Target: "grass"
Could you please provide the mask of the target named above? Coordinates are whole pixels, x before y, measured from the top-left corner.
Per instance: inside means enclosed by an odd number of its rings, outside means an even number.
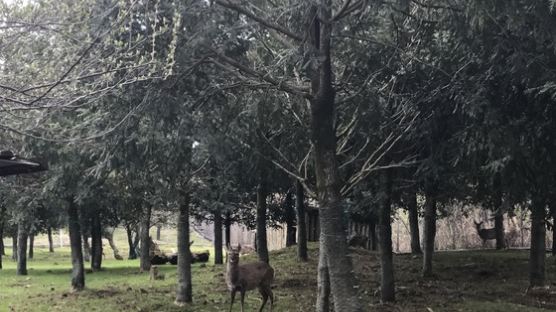
[[[173,304],[176,280],[176,266],[160,266],[166,276],[166,280],[150,282],[147,274],[138,273],[138,260],[117,261],[109,258],[103,262],[104,271],[86,274],[86,290],[79,293],[69,292],[70,268],[69,249],[59,247],[53,255],[41,248],[36,250],[35,258],[29,262],[29,276],[15,276],[15,262],[4,259],[5,268],[0,271],[0,311],[191,311],[202,312],[227,310],[229,302],[224,280],[224,266],[193,264],[194,303],[180,309]],[[355,250],[350,253],[360,282],[359,294],[368,311],[498,311],[502,312],[521,311],[550,311],[556,309],[556,292],[549,290],[539,295],[526,295],[527,279],[528,253],[524,251],[484,251],[440,252],[435,255],[434,262],[435,278],[425,280],[419,275],[422,258],[409,255],[395,255],[397,302],[392,305],[380,305],[379,300],[379,265],[377,254],[363,250]],[[271,263],[277,272],[273,290],[277,298],[274,311],[314,311],[316,284],[317,246],[311,242],[309,263],[297,263],[294,247],[271,253]],[[248,293],[246,311],[255,311],[261,303],[257,291]],[[550,256],[547,260],[548,282],[556,280],[556,264]],[[241,262],[256,260],[253,254],[242,257]],[[234,311],[239,311],[239,303],[235,304]]]

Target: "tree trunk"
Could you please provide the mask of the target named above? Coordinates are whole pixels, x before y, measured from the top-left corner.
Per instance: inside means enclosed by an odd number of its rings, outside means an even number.
[[[320,240],[318,272],[318,285],[317,308],[317,312],[330,312],[330,291],[331,293],[330,284],[330,278],[328,268],[328,263],[323,242],[324,242],[323,235],[321,232]]]
[[[214,242],[215,254],[214,252],[215,257],[214,262],[215,260],[215,264],[223,264],[222,241],[222,219],[221,212],[217,210],[214,214]]]
[[[391,216],[391,195],[392,179],[390,170],[381,174],[381,181],[380,185],[382,189],[380,195],[380,205],[378,225],[378,230],[379,246],[381,266],[381,302],[393,302],[395,298],[394,268],[393,267],[392,241]]]
[[[324,248],[319,252],[326,252],[331,292],[333,298],[335,311],[351,312],[363,310],[357,291],[358,284],[355,278],[351,261],[348,255],[345,226],[347,219],[344,212],[340,191],[341,183],[336,156],[335,107],[335,95],[331,57],[332,17],[332,9],[331,0],[321,0],[318,9],[318,18],[312,17],[313,38],[312,42],[319,60],[314,65],[319,67],[311,79],[312,84],[313,96],[311,100],[311,126],[312,142],[314,147],[315,167],[321,234],[321,244]]]
[[[288,191],[285,198],[284,203],[284,213],[286,225],[286,247],[292,246],[296,244],[296,237],[295,239],[296,233],[295,222],[296,216],[294,208],[293,199],[293,195],[291,191]]]
[[[89,237],[87,234],[83,233],[82,235],[83,253],[83,257],[85,262],[89,262],[91,257],[91,248],[89,244]]]
[[[29,236],[29,244],[28,257],[29,259],[33,259],[34,255],[34,241],[35,235],[32,233],[30,233]]]
[[[94,211],[91,220],[91,236],[92,240],[91,245],[91,269],[94,271],[101,271],[103,249],[102,248],[102,225],[100,220],[99,211]]]
[[[504,218],[502,213],[500,212],[496,212],[495,217],[495,224],[496,244],[496,249],[500,250],[506,248],[504,233],[504,226],[503,222]]]
[[[49,246],[49,252],[53,253],[54,251],[52,233],[52,228],[49,226],[47,229],[48,242]]]
[[[12,259],[13,261],[17,261],[18,244],[16,243],[18,242],[17,235],[17,231],[16,233],[12,235]]]
[[[159,241],[161,240],[161,230],[162,226],[161,225],[157,225],[156,230],[156,240]]]
[[[256,221],[257,219],[256,228],[256,240],[257,252],[259,260],[265,262],[269,262],[268,248],[267,243],[266,221],[267,217],[267,209],[266,200],[267,196],[266,189],[264,182],[260,182],[258,186],[257,191],[257,212]]]
[[[308,261],[307,240],[306,218],[304,200],[304,191],[302,183],[298,179],[296,182],[296,201],[297,223],[297,254],[298,260],[304,262]]]
[[[190,196],[187,192],[184,196],[183,201],[179,208],[178,227],[178,260],[177,277],[178,281],[175,304],[182,306],[186,303],[192,302],[192,292],[191,269],[191,254],[189,244],[190,239],[189,234],[189,206]],[[220,236],[222,235],[222,231],[220,231]]]
[[[0,256],[5,256],[5,248],[3,238],[4,240],[4,232],[5,220],[4,207],[0,213]]]
[[[552,237],[552,255],[555,256],[556,256],[556,227],[555,229],[556,223],[556,213],[554,213],[552,217],[553,218]]]
[[[226,213],[225,223],[224,221],[225,233],[225,245],[226,247],[231,245],[231,218],[230,213],[228,210]]]
[[[423,268],[422,273],[424,277],[428,277],[432,276],[432,259],[434,251],[435,238],[436,232],[436,199],[432,192],[426,192],[425,214],[424,218],[425,223],[424,234],[424,247]]]
[[[18,225],[18,231],[17,238],[18,242],[17,249],[17,268],[16,275],[27,275],[27,248],[28,230],[25,221],[21,221]]]
[[[372,251],[376,251],[378,248],[378,240],[377,235],[376,222],[375,220],[371,220],[369,223],[369,228],[370,228],[369,232],[370,236],[370,247]]]
[[[134,243],[133,238],[133,233],[131,227],[132,226],[126,225],[126,231],[129,248],[128,259],[132,260],[133,259],[137,259],[137,255],[136,250],[137,245]]]
[[[420,243],[419,224],[418,216],[417,197],[415,192],[411,192],[410,196],[409,196],[407,205],[408,211],[410,229],[411,241],[411,248],[412,254],[422,254]]]
[[[85,285],[85,280],[83,258],[81,237],[82,237],[79,219],[78,207],[74,202],[73,197],[68,200],[68,214],[69,232],[72,263],[72,275],[71,286],[74,291],[79,291],[84,289]]]
[[[140,248],[141,252],[140,257],[140,270],[143,272],[149,272],[151,266],[150,263],[150,238],[149,234],[151,213],[152,209],[149,203],[145,215],[141,223]]]
[[[545,202],[538,197],[533,199],[531,217],[532,222],[531,227],[531,242],[529,268],[529,278],[530,286],[544,286],[545,280],[545,261],[546,251],[545,214],[546,214],[545,207]]]

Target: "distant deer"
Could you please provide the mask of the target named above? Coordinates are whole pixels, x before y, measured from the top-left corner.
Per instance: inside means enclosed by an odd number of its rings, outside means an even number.
[[[485,229],[480,226],[484,223],[482,222],[477,223],[479,222],[474,221],[478,234],[483,241],[483,246],[486,244],[487,240],[491,240],[496,239],[496,232],[495,228]]]
[[[274,270],[268,263],[259,261],[240,265],[239,262],[239,257],[241,249],[240,244],[236,249],[227,246],[226,284],[230,292],[231,300],[229,311],[232,311],[236,292],[239,291],[241,295],[241,311],[244,312],[244,300],[246,291],[258,288],[263,300],[259,312],[262,311],[268,299],[270,298],[270,311],[272,311],[274,298],[271,287],[274,277]]]

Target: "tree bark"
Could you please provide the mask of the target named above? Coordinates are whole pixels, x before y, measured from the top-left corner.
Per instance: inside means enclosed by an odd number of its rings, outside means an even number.
[[[531,226],[531,242],[529,268],[529,281],[531,287],[538,286],[544,286],[545,280],[545,270],[546,242],[545,213],[546,215],[545,207],[545,203],[539,196],[533,198],[531,218],[532,223]]]
[[[150,221],[152,208],[149,204],[146,210],[145,216],[141,222],[140,248],[141,252],[140,257],[140,270],[143,272],[149,272],[151,266],[150,263],[150,235],[149,237]]]
[[[83,232],[82,237],[83,253],[83,257],[85,262],[90,262],[91,258],[91,248],[88,240],[89,236]]]
[[[422,273],[424,277],[428,277],[432,276],[432,261],[434,250],[435,239],[436,233],[436,199],[434,194],[429,190],[426,194],[425,212],[424,247],[423,268]]]
[[[71,286],[74,291],[79,291],[84,289],[85,285],[85,280],[83,258],[81,237],[82,237],[80,225],[78,208],[72,197],[68,201],[68,218],[72,265],[72,275]]]
[[[29,244],[28,257],[29,259],[33,259],[34,255],[34,241],[35,235],[32,233],[30,233],[29,236]]]
[[[231,218],[230,213],[228,210],[226,213],[225,223],[224,221],[225,233],[225,246],[231,246]]]
[[[292,246],[296,244],[296,234],[295,221],[296,217],[293,200],[293,195],[291,191],[288,191],[285,198],[284,203],[284,211],[286,226],[286,247]]]
[[[215,257],[214,262],[215,260],[215,264],[223,264],[222,241],[222,233],[223,235],[222,228],[222,219],[221,212],[217,210],[214,214],[214,242],[215,254],[214,252]]]
[[[178,281],[175,304],[182,306],[186,303],[192,302],[192,292],[191,269],[191,259],[189,229],[189,206],[190,196],[188,192],[186,192],[183,197],[183,201],[179,208],[178,227],[178,260],[177,277]]]
[[[381,266],[381,302],[393,302],[395,299],[395,289],[392,246],[391,211],[391,195],[392,179],[390,170],[381,174],[381,181],[380,185],[381,189],[380,196],[380,204],[378,228],[379,247]]]
[[[419,223],[418,216],[417,197],[415,192],[411,192],[409,198],[408,196],[408,201],[407,205],[409,220],[411,240],[411,248],[412,254],[422,254],[421,246],[420,244]]]
[[[4,207],[3,206],[1,211],[0,209],[0,259],[1,257],[1,256],[5,256],[5,248],[3,238],[4,240],[4,228],[6,223],[5,220],[5,212],[6,208]],[[0,262],[0,269],[1,267],[1,260]]]
[[[49,246],[49,252],[53,253],[54,252],[54,248],[52,234],[52,228],[49,226],[47,229],[48,242]]]
[[[256,240],[257,252],[259,260],[265,262],[269,262],[268,248],[267,243],[266,221],[267,217],[267,208],[266,201],[267,195],[266,186],[264,182],[260,182],[257,188],[257,197],[256,236]]]
[[[330,291],[331,293],[330,284],[330,278],[329,274],[327,257],[325,251],[323,234],[321,232],[320,240],[318,271],[318,285],[317,308],[317,312],[330,312]]]
[[[556,223],[556,213],[553,213],[552,220],[553,224],[552,231],[552,255],[555,256],[556,256],[556,227],[555,229]]]
[[[500,250],[506,248],[504,230],[504,223],[503,225],[504,218],[503,214],[501,212],[497,211],[494,218],[495,224],[496,244],[496,249]]]
[[[136,250],[137,244],[134,242],[133,237],[133,233],[131,227],[132,226],[126,225],[126,231],[129,248],[128,259],[132,260],[133,259],[137,259],[137,255]]]
[[[296,201],[297,223],[297,254],[298,260],[304,262],[308,261],[307,240],[306,217],[304,199],[304,191],[302,183],[298,179],[296,182]]]
[[[375,220],[371,220],[369,223],[370,233],[370,247],[372,251],[376,251],[378,248],[378,240],[377,235],[376,222]]]
[[[17,261],[18,244],[17,245],[18,240],[17,235],[17,231],[16,233],[12,235],[12,259],[13,261]]]
[[[161,225],[157,225],[156,230],[156,240],[159,241],[161,240],[161,230],[162,226]]]
[[[312,42],[319,60],[315,66],[319,66],[312,79],[313,98],[311,100],[311,126],[312,142],[314,147],[315,167],[321,233],[322,251],[326,252],[331,292],[334,303],[334,310],[347,312],[364,311],[357,293],[357,283],[353,271],[353,267],[349,257],[345,227],[346,218],[342,204],[342,200],[340,192],[341,184],[336,156],[335,109],[335,95],[331,57],[332,17],[332,9],[331,0],[321,0],[318,9],[318,18],[312,17],[313,38]]]
[[[91,245],[91,269],[94,271],[101,271],[103,250],[102,247],[102,225],[100,220],[99,211],[94,211],[91,220],[91,236],[92,240]]]
[[[18,242],[17,249],[17,268],[16,275],[27,275],[27,248],[28,230],[27,225],[25,221],[21,221],[18,225],[18,231],[17,238]]]

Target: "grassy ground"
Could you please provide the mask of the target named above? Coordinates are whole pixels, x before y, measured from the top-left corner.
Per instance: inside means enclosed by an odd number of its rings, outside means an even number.
[[[80,293],[69,293],[70,266],[69,249],[57,249],[53,255],[42,249],[37,249],[35,258],[29,262],[29,276],[15,277],[15,264],[5,258],[5,269],[0,271],[0,311],[194,311],[199,312],[226,311],[229,303],[224,281],[223,266],[193,264],[194,303],[184,308],[179,308],[173,305],[176,277],[176,266],[161,266],[167,278],[162,281],[150,282],[147,274],[138,273],[138,260],[119,261],[108,259],[103,262],[105,269],[101,272],[86,274],[87,289]],[[360,294],[367,311],[440,311],[550,311],[556,309],[556,292],[547,291],[540,295],[526,295],[527,279],[527,251],[485,251],[443,252],[435,255],[434,269],[438,272],[436,278],[425,280],[420,277],[421,258],[408,255],[396,255],[397,304],[393,305],[380,305],[378,301],[379,265],[376,253],[358,250],[351,253],[360,281]],[[304,265],[295,261],[295,248],[287,249],[271,253],[271,264],[276,268],[276,278],[274,289],[276,300],[275,311],[312,311],[315,300],[317,245],[310,244],[310,261]],[[246,300],[246,311],[255,311],[260,303],[258,292],[250,292]],[[550,256],[547,260],[548,282],[556,281],[556,265]],[[254,254],[242,257],[241,262],[254,261]],[[239,311],[239,304],[235,304],[234,311]]]

